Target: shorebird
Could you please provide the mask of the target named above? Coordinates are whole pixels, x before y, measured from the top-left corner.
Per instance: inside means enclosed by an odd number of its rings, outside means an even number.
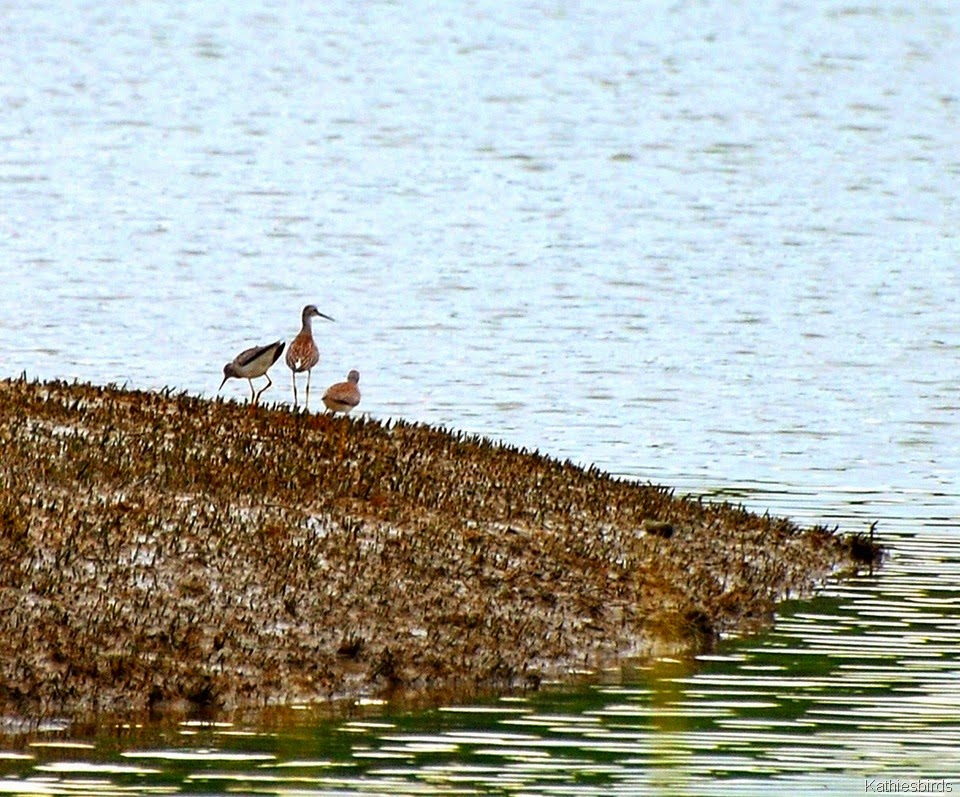
[[[322,400],[327,409],[335,413],[339,412],[348,413],[360,403],[361,395],[358,385],[360,376],[358,370],[350,370],[346,382],[340,382],[330,386],[323,395]]]
[[[312,317],[320,317],[330,321],[335,320],[319,311],[313,304],[304,307],[302,313],[302,324],[300,332],[296,336],[287,350],[286,362],[292,373],[295,408],[298,404],[296,374],[305,371],[307,372],[305,408],[309,409],[309,391],[311,370],[319,360],[319,352],[312,334]]]
[[[246,378],[250,384],[251,390],[251,403],[256,405],[262,393],[273,385],[266,371],[278,360],[286,344],[282,341],[277,341],[268,345],[251,347],[243,351],[223,367],[224,378],[218,391],[222,388],[229,378]],[[260,391],[255,393],[252,379],[261,376],[266,377],[267,383]]]

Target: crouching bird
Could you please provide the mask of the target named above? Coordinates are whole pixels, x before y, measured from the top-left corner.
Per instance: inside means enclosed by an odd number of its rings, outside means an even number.
[[[348,413],[359,404],[361,397],[358,385],[360,376],[358,370],[351,370],[347,377],[347,381],[334,384],[329,387],[322,396],[322,400],[327,409],[335,413],[339,412]]]

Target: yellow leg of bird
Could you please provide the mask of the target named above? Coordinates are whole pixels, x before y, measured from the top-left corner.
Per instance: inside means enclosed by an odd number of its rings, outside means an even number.
[[[293,371],[291,371],[293,383],[294,404],[295,408],[298,406],[298,402],[296,380],[296,373]]]
[[[268,389],[272,386],[272,381],[269,376],[266,372],[264,375],[267,380],[267,384],[256,394],[256,402],[258,403],[261,395]]]

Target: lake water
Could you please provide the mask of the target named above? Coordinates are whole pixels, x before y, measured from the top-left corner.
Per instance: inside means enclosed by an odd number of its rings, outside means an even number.
[[[173,791],[293,794],[470,793],[569,794],[863,792],[872,777],[947,779],[960,791],[960,320],[960,138],[960,9],[950,3],[531,2],[421,3],[93,3],[5,3],[0,14],[0,372],[216,394],[223,364],[246,346],[296,334],[301,306],[312,301],[337,322],[316,322],[323,356],[314,373],[314,393],[359,368],[365,412],[451,426],[755,509],[862,532],[873,519],[893,554],[881,573],[827,588],[815,601],[788,605],[768,635],[727,643],[717,656],[690,666],[670,663],[464,707],[423,710],[359,706],[349,718],[310,711],[217,727],[80,739],[69,728],[0,748],[0,792]],[[281,362],[267,399],[290,402],[289,375]],[[234,380],[223,394],[243,401],[248,387]]]

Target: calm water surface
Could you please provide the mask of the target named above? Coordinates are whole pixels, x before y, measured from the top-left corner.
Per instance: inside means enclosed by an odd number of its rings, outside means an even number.
[[[828,588],[816,601],[787,606],[775,629],[691,666],[662,662],[649,669],[462,709],[413,712],[376,708],[331,721],[304,711],[277,726],[187,727],[163,737],[76,739],[69,730],[2,748],[0,791],[169,791],[273,793],[778,793],[795,788],[862,793],[866,775],[960,779],[957,590],[960,502],[960,220],[956,200],[960,166],[960,11],[953,3],[593,3],[324,3],[313,9],[289,2],[93,4],[0,3],[0,372],[216,394],[222,364],[247,345],[293,336],[307,301],[338,320],[323,326],[315,387],[360,369],[365,412],[453,426],[692,492],[858,532],[876,518],[893,555],[881,574]],[[281,363],[270,398],[290,402],[289,380]],[[233,381],[223,393],[243,401],[247,386]]]

